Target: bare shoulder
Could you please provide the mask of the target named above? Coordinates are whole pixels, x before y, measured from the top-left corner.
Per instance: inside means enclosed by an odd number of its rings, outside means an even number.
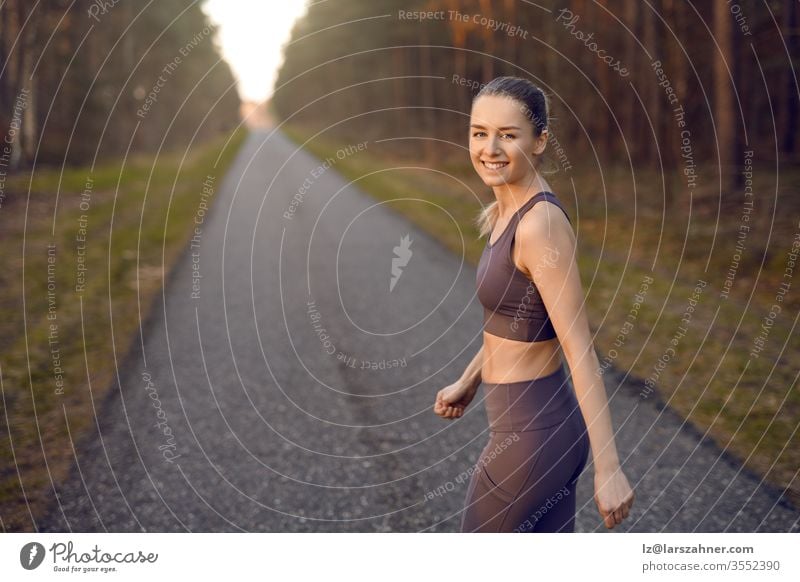
[[[521,242],[535,245],[547,241],[560,241],[564,242],[571,241],[573,233],[572,226],[562,210],[558,205],[547,200],[542,200],[534,205],[531,209],[522,216],[517,229],[517,237]]]
[[[558,265],[568,265],[575,251],[576,242],[572,228],[566,216],[557,205],[548,201],[543,201],[534,205],[521,219],[517,227],[516,236],[518,244],[514,246],[513,259],[515,264],[528,278],[538,282],[538,275],[543,273],[542,264],[554,267]]]

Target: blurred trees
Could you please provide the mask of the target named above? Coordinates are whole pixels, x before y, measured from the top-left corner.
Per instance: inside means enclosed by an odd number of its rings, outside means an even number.
[[[717,43],[717,49],[714,53],[713,76],[714,103],[716,140],[719,145],[719,156],[721,171],[722,192],[730,189],[735,172],[736,145],[734,128],[735,118],[733,104],[734,92],[735,88],[732,83],[732,70],[734,66],[732,46],[732,35],[733,31],[731,14],[725,2],[714,2],[713,26],[714,37]]]
[[[719,178],[725,185],[740,172],[745,148],[755,150],[755,158],[800,161],[797,142],[798,90],[796,67],[800,64],[800,47],[797,3],[774,0],[709,0],[687,3],[676,0],[653,0],[646,2],[579,0],[544,2],[465,0],[341,0],[310,4],[307,16],[296,24],[277,83],[273,103],[278,115],[345,138],[411,135],[450,140],[466,146],[469,102],[479,86],[495,76],[511,74],[532,79],[551,96],[552,114],[551,128],[572,163],[628,163],[628,156],[637,168],[662,169],[681,176],[687,162],[681,150],[688,138],[695,170],[709,183]],[[441,11],[443,19],[400,18],[399,11]],[[613,60],[629,72],[626,76],[609,64]],[[442,145],[439,154],[455,150]],[[779,136],[779,150],[775,152],[775,134]],[[655,72],[660,61],[663,77]],[[722,166],[725,176],[715,176]]]
[[[153,3],[51,0],[7,0],[0,5],[0,127],[13,152],[5,166],[12,168],[33,163],[88,163],[96,158],[187,144],[196,133],[198,140],[234,126],[239,122],[239,99],[231,72],[214,41],[214,29],[196,0],[173,0]],[[147,112],[140,110],[150,100]]]

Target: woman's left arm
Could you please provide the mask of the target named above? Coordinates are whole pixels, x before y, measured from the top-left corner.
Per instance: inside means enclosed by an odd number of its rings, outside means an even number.
[[[599,363],[593,344],[584,304],[585,298],[576,259],[576,240],[571,226],[561,211],[554,205],[540,203],[524,216],[517,231],[520,260],[530,273],[544,303],[570,369],[574,387],[588,431],[595,470],[595,500],[607,526],[611,528],[627,517],[634,495],[620,467],[608,402]]]

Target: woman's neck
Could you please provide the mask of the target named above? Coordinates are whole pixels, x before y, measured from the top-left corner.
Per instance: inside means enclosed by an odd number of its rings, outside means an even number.
[[[538,173],[528,176],[517,182],[505,184],[493,187],[493,192],[498,203],[498,207],[500,216],[508,216],[514,213],[528,200],[535,194],[542,191],[549,191],[549,185]]]

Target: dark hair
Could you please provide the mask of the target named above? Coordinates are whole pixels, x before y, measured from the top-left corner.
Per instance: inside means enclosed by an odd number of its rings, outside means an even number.
[[[473,103],[480,97],[486,95],[504,96],[514,99],[522,105],[522,111],[531,122],[534,128],[535,137],[541,136],[542,130],[548,127],[549,104],[548,99],[541,88],[525,78],[509,76],[502,76],[494,79],[482,87],[473,99]]]

